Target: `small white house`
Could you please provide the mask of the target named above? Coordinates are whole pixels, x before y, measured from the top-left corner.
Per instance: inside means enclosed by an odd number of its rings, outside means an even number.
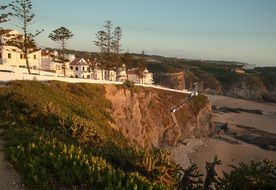
[[[128,80],[135,82],[133,83],[142,84],[146,84],[150,85],[154,83],[153,78],[153,74],[148,71],[146,67],[143,72],[142,72],[139,77],[139,69],[137,68],[132,68],[127,71],[127,76]]]
[[[92,79],[93,77],[93,69],[91,67],[91,63],[87,61],[83,58],[76,58],[71,62],[69,63],[70,69],[71,70],[73,74],[69,77],[78,78]]]
[[[20,33],[14,30],[12,31],[11,31],[6,34],[0,36],[0,65],[16,67],[20,67],[24,68],[27,67],[26,64],[26,59],[24,53],[18,48],[13,46],[9,46],[5,45],[5,42],[10,39],[15,35],[20,35]],[[41,50],[29,54],[28,57],[30,68],[35,69],[40,69],[41,67]]]

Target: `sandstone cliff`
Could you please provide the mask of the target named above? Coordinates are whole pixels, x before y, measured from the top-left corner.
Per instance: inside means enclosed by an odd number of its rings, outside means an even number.
[[[153,89],[137,87],[131,90],[122,88],[122,87],[111,85],[106,85],[106,97],[112,104],[113,108],[111,112],[114,122],[110,125],[114,128],[122,132],[123,135],[131,142],[137,143],[143,146],[151,144],[156,146],[167,145],[173,145],[185,139],[194,137],[198,138],[205,137],[211,133],[211,117],[210,113],[211,109],[208,99],[204,96],[200,96],[186,102],[175,114],[177,120],[177,124],[173,119],[171,113],[171,109],[187,98],[184,94]]]
[[[186,88],[185,79],[185,73],[183,72],[179,72],[175,73],[154,73],[154,80],[155,84],[157,84],[166,87],[176,89],[182,90]]]

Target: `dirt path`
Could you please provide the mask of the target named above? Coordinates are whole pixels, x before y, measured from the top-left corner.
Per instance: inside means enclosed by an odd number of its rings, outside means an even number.
[[[21,177],[20,176],[10,164],[5,160],[4,155],[3,148],[4,150],[4,141],[2,137],[1,138],[2,130],[1,128],[0,131],[0,189],[3,190],[20,190],[24,189],[23,186],[20,181]]]

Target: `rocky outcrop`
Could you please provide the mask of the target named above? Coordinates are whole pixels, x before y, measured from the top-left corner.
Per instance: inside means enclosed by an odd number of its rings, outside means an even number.
[[[182,90],[186,88],[185,79],[185,73],[183,72],[178,72],[176,73],[154,73],[154,80],[155,84],[157,84],[165,87]]]
[[[263,101],[263,97],[267,96],[269,93],[262,81],[255,77],[245,75],[245,76],[241,78],[237,81],[233,83],[229,86],[225,87],[224,90],[223,94],[227,96],[235,97],[240,98],[252,100]]]
[[[175,145],[179,142],[188,138],[199,138],[208,136],[211,132],[211,107],[208,101],[203,102],[196,99],[188,102],[176,112],[175,117],[176,115],[177,124],[174,120],[171,114],[171,109],[186,98],[186,95],[179,93],[164,91],[160,90],[137,87],[131,90],[122,88],[122,87],[111,85],[106,85],[106,97],[112,104],[113,109],[110,111],[115,122],[110,125],[114,128],[120,131],[130,142],[137,143],[142,146],[150,145],[151,144],[156,146],[171,145]]]

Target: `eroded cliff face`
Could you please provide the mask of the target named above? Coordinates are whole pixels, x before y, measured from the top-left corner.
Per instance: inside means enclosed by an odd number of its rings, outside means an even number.
[[[151,144],[156,146],[171,145],[175,145],[185,139],[194,137],[199,138],[207,136],[212,132],[211,123],[211,114],[210,116],[211,108],[208,99],[203,98],[204,101],[197,99],[189,101],[175,113],[177,123],[173,120],[171,109],[187,98],[184,94],[153,89],[137,87],[134,90],[124,89],[120,87],[112,85],[106,85],[106,97],[112,104],[113,109],[110,111],[115,122],[110,125],[114,128],[118,130],[131,142],[137,143],[142,146],[150,145]]]
[[[259,80],[253,77],[246,76],[248,77],[244,77],[237,81],[231,84],[231,85],[224,89],[224,95],[234,97],[252,100],[263,101],[263,97],[267,96],[269,93],[262,81]]]
[[[185,79],[185,73],[183,72],[180,72],[176,73],[154,73],[154,80],[155,84],[157,84],[166,87],[176,89],[182,90],[186,88]]]

